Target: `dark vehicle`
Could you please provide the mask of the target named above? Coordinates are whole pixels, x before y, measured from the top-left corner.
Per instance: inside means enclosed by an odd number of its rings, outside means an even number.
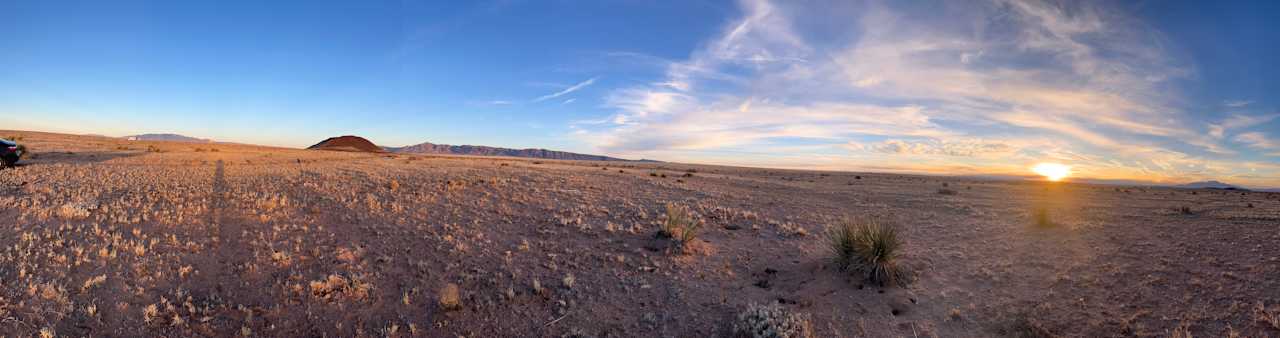
[[[0,139],[0,159],[4,167],[9,167],[14,166],[21,157],[25,149],[24,147],[12,141]]]

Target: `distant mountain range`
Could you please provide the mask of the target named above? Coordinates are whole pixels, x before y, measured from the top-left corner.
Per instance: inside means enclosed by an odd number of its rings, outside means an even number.
[[[132,141],[166,141],[179,142],[202,143],[208,143],[213,142],[210,140],[191,137],[175,134],[168,134],[163,133],[159,134],[143,134],[127,136],[121,138]]]
[[[1174,186],[1178,188],[1195,189],[1216,189],[1239,190],[1248,190],[1243,188],[1229,184],[1217,181],[1212,180],[1208,181],[1202,181],[1190,183]]]
[[[398,153],[423,154],[440,154],[465,155],[519,157],[565,160],[596,161],[627,161],[627,160],[605,156],[574,153],[541,149],[517,149],[468,145],[453,145],[426,143],[402,147],[382,147],[391,152]]]

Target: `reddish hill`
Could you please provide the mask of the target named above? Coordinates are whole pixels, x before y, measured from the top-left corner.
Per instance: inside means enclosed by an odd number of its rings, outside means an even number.
[[[384,149],[361,137],[348,135],[346,136],[332,137],[307,148],[311,150],[351,151],[354,152],[385,152]]]

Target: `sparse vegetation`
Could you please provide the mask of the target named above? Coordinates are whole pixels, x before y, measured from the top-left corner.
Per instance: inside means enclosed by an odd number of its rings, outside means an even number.
[[[703,225],[701,221],[695,220],[691,212],[687,207],[673,203],[668,203],[666,206],[666,218],[662,226],[657,235],[662,238],[669,238],[674,239],[681,248],[687,250],[689,245],[696,239]]]
[[[674,238],[677,244],[686,250],[695,239],[698,239],[698,234],[703,226],[703,221],[697,220],[687,206],[674,204],[667,204],[667,219],[663,221],[662,228],[658,229],[658,238]]]
[[[741,338],[808,338],[813,337],[813,328],[807,315],[790,313],[777,304],[763,305],[752,303],[743,312],[739,313],[733,326],[734,335]]]
[[[1055,224],[1051,218],[1048,208],[1043,206],[1034,208],[1032,216],[1036,226],[1043,228],[1049,228],[1054,226]]]
[[[1014,316],[1015,317],[997,328],[997,332],[1003,337],[1014,338],[1053,338],[1057,336],[1045,327],[1038,321],[1031,318],[1026,314]]]
[[[950,189],[944,188],[938,189],[938,194],[945,195],[956,195],[957,191]]]
[[[1263,302],[1259,301],[1255,305],[1253,309],[1253,314],[1255,321],[1266,326],[1274,330],[1280,330],[1280,305],[1274,305],[1270,308],[1266,307]]]
[[[1174,329],[1170,335],[1170,338],[1193,338],[1193,337],[1190,331],[1190,324],[1186,322],[1182,322],[1176,327]]]
[[[441,288],[438,297],[438,302],[442,310],[451,311],[462,309],[461,300],[459,287],[455,283],[450,283]]]
[[[0,175],[0,332],[9,337],[40,337],[42,329],[59,337],[100,336],[480,336],[559,335],[567,331],[604,336],[756,336],[733,329],[748,301],[812,315],[813,335],[878,337],[1171,335],[1179,326],[1178,318],[1195,318],[1187,332],[1202,336],[1264,337],[1280,333],[1280,307],[1270,295],[1275,283],[1265,277],[1274,262],[1274,219],[1280,194],[1207,191],[1197,197],[1174,189],[1130,190],[1065,183],[1047,195],[1032,185],[963,182],[943,187],[940,179],[884,174],[857,181],[853,174],[833,173],[814,184],[800,182],[821,176],[816,172],[700,168],[701,178],[677,180],[689,172],[681,164],[551,162],[539,167],[522,160],[429,156],[388,159],[383,156],[218,144],[224,154],[213,153],[213,145],[75,138],[53,139],[33,133],[26,142],[46,157]],[[850,204],[867,216],[907,220],[895,237],[909,242],[893,251],[901,270],[938,278],[918,287],[879,288],[867,281],[884,269],[862,268],[851,235],[839,278],[852,284],[829,286],[836,265],[802,258],[827,248],[825,228]],[[1223,303],[1221,298],[1174,295],[1179,301],[1151,300],[1153,290],[1223,290],[1244,301]],[[1013,325],[987,308],[1027,305],[1040,315]],[[1098,310],[1121,293],[1148,312]],[[1081,231],[1034,231],[1035,222],[1048,225],[1050,216]],[[1109,258],[1105,264],[1078,264],[1082,252]],[[456,284],[458,305],[440,296],[448,281]],[[1220,251],[1219,238],[1230,238],[1242,254]],[[1034,292],[1027,281],[1051,282],[1052,293]],[[973,285],[1000,291],[998,301],[967,287]],[[148,143],[166,151],[157,157],[144,152]],[[962,192],[954,196],[935,195],[940,187]],[[1182,205],[1192,208],[1202,217],[1180,215]],[[1162,236],[1146,236],[1153,228],[1129,225],[1155,224]],[[755,324],[787,316],[758,315]],[[1057,241],[1061,235],[1081,236],[1082,241]],[[1231,227],[1205,227],[1228,219]],[[1033,199],[1027,207],[1009,198]],[[1161,259],[1194,254],[1191,260]],[[490,325],[496,317],[512,325]]]
[[[864,275],[867,281],[884,286],[901,285],[907,281],[907,273],[899,266],[898,259],[903,245],[899,238],[895,227],[872,221],[847,219],[828,229],[827,238],[834,264],[840,269]]]

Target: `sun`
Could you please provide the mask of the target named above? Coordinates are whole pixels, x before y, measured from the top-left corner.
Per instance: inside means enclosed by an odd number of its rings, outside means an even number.
[[[1040,163],[1031,168],[1031,170],[1036,173],[1045,177],[1051,181],[1059,181],[1069,176],[1071,172],[1071,167],[1069,166],[1057,163]]]

